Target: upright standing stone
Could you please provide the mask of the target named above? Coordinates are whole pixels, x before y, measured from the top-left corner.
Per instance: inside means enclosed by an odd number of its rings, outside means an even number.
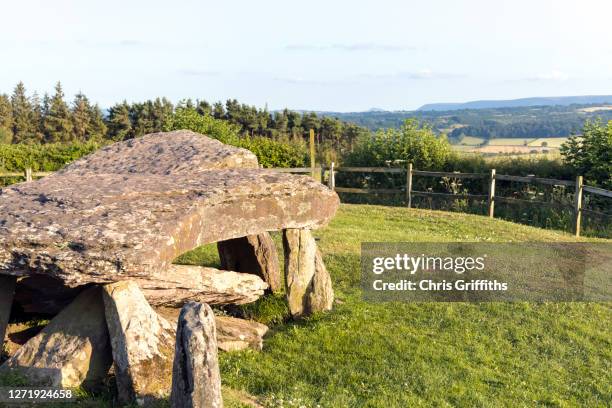
[[[217,243],[221,264],[221,269],[232,271],[251,273],[257,275],[263,279],[269,286],[270,291],[275,293],[279,291],[281,286],[280,269],[276,247],[269,233],[266,232],[261,234],[247,236],[239,238],[223,241]]]
[[[136,403],[140,405],[150,405],[157,399],[168,395],[171,387],[172,360],[174,347],[174,331],[171,325],[154,311],[148,303],[136,283],[129,281],[125,281],[104,286],[104,302],[106,318],[110,336],[120,403],[125,404]]]
[[[39,333],[30,339],[0,368],[0,372],[16,372],[27,379],[30,385],[72,388],[80,387],[93,388],[101,384],[106,377],[112,363],[109,337],[104,316],[104,309],[100,287],[94,287],[84,291],[67,307],[59,314]]]
[[[1,351],[5,336],[7,326],[10,315],[14,293],[16,278],[12,276],[8,276],[0,275],[0,351]]]
[[[171,406],[175,408],[219,408],[223,406],[220,375],[217,352],[217,340],[214,314],[211,308],[206,304],[189,302],[181,310],[178,323],[172,381]]]
[[[330,277],[325,267],[315,241],[308,229],[288,229],[283,231],[283,242],[285,258],[285,277],[287,298],[290,311],[293,316],[297,317],[331,309],[334,296]]]

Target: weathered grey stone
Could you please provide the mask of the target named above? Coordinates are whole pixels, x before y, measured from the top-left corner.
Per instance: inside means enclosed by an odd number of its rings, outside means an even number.
[[[334,297],[330,278],[317,247],[316,243],[309,230],[305,229],[288,229],[283,232],[283,242],[285,257],[285,276],[287,299],[292,316],[297,317],[311,314],[315,312],[330,310],[332,306]]]
[[[219,349],[226,352],[244,350],[248,348],[258,351],[261,351],[263,347],[263,337],[269,329],[266,325],[257,322],[226,316],[215,316],[217,332],[217,341]]]
[[[150,304],[156,306],[162,306],[181,307],[186,301],[195,301],[213,304],[243,304],[253,302],[263,295],[268,286],[260,277],[252,274],[218,270],[214,268],[197,266],[179,265],[171,265],[163,275],[155,275],[145,279],[135,279]]]
[[[125,281],[111,284],[104,286],[103,296],[105,313],[110,336],[116,377],[119,400],[122,404],[136,403],[140,405],[150,405],[157,399],[168,395],[171,387],[172,360],[174,348],[174,330],[170,324],[156,313],[147,302],[144,296],[135,282]]]
[[[232,168],[259,168],[257,157],[248,150],[227,145],[216,140],[188,130],[155,133],[113,144],[102,149],[65,167],[59,174],[76,174],[80,175],[97,174],[151,174],[158,175],[181,174],[191,174],[213,169]]]
[[[335,213],[338,205],[337,195],[310,177],[277,173],[269,170],[252,168],[229,168],[229,166],[254,166],[252,154],[191,133],[173,132],[168,134],[157,134],[112,146],[85,158],[57,173],[42,179],[5,188],[0,191],[0,274],[21,276],[44,275],[57,279],[67,286],[76,287],[91,283],[106,283],[134,279],[145,280],[152,276],[158,282],[178,255],[204,244],[288,228],[316,228],[326,225]],[[216,155],[222,155],[223,159],[215,160]]]
[[[94,388],[104,380],[112,363],[109,336],[104,315],[104,309],[100,287],[94,287],[83,292],[73,302],[50,322],[40,333],[30,339],[8,360],[0,368],[0,372],[15,371],[27,378],[30,385],[72,388],[83,386]]]
[[[0,276],[0,352],[4,341],[7,326],[11,312],[16,278],[9,276]]]
[[[315,257],[315,271],[312,283],[312,289],[309,295],[309,307],[311,312],[320,311],[327,311],[332,309],[334,301],[334,293],[331,278],[323,261],[322,255],[319,249],[317,247]]]
[[[262,278],[269,286],[270,291],[276,293],[281,289],[281,280],[279,262],[275,244],[268,232],[260,234],[254,235],[218,242],[217,245],[222,269],[240,272],[244,272],[254,274]]]
[[[212,310],[207,304],[188,302],[181,311],[177,330],[172,382],[172,391],[170,400],[172,408],[218,408],[223,407],[223,401],[221,393],[221,383],[217,352],[217,340],[214,315]]]
[[[220,351],[233,351],[244,350],[248,348],[257,351],[261,351],[263,347],[263,336],[267,333],[269,329],[266,325],[253,321],[226,316],[219,316],[215,315],[215,324],[217,331],[217,344]],[[180,309],[169,307],[155,307],[156,312],[167,320],[175,327],[177,326]]]

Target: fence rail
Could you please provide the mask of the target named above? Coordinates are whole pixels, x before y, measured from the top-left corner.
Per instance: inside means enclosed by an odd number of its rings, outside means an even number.
[[[493,168],[489,174],[479,173],[442,172],[415,170],[410,162],[405,168],[373,167],[335,167],[333,162],[330,167],[275,168],[270,170],[287,173],[308,173],[315,177],[319,173],[323,184],[325,172],[328,171],[327,183],[332,190],[342,193],[367,194],[405,194],[408,208],[412,207],[412,196],[443,196],[459,198],[487,198],[487,215],[493,219],[494,213],[495,201],[508,202],[526,202],[541,205],[554,205],[540,200],[536,202],[509,197],[495,195],[496,180],[524,183],[532,183],[556,186],[564,186],[575,187],[573,210],[574,214],[574,232],[577,237],[580,233],[582,212],[597,212],[581,208],[584,192],[612,199],[612,191],[596,187],[583,185],[583,176],[578,176],[575,181],[544,178],[532,176],[520,176],[496,174]],[[413,190],[413,180],[414,176],[427,177],[445,177],[463,179],[488,179],[488,189],[487,194],[456,194]],[[335,187],[335,176],[337,172],[360,173],[377,173],[406,174],[406,188],[395,189],[377,188],[372,189],[348,187]],[[23,177],[27,183],[36,178],[48,176],[53,172],[33,172],[30,167],[21,172],[0,172],[0,178],[7,177]]]
[[[524,183],[542,184],[546,185],[575,187],[573,211],[574,211],[574,232],[576,236],[580,235],[582,211],[591,212],[582,208],[582,200],[584,192],[605,197],[612,198],[612,191],[596,187],[583,185],[583,176],[578,176],[575,181],[554,179],[531,176],[520,176],[497,174],[494,168],[489,174],[481,173],[439,172],[431,171],[415,170],[410,162],[405,168],[367,167],[335,167],[333,162],[330,167],[321,167],[321,181],[325,180],[323,176],[325,170],[329,170],[328,186],[335,191],[343,193],[372,194],[406,194],[406,201],[409,209],[412,205],[412,196],[440,196],[460,198],[487,198],[487,215],[493,219],[496,200],[509,203],[523,202],[541,205],[555,205],[557,204],[541,201],[536,202],[495,195],[496,180]],[[412,190],[414,176],[429,177],[444,177],[462,179],[488,179],[488,189],[487,194],[457,194]],[[346,187],[335,187],[335,176],[337,172],[366,173],[385,173],[406,174],[406,187],[401,189],[370,189]]]

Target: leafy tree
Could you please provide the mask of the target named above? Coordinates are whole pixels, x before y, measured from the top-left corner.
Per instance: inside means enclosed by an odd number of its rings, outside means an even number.
[[[64,99],[64,94],[60,82],[57,82],[55,89],[55,94],[51,97],[48,111],[43,120],[43,127],[45,134],[46,141],[51,142],[66,142],[74,140],[73,129],[73,123],[70,110]]]
[[[216,119],[208,115],[200,115],[195,108],[178,107],[171,121],[166,124],[165,131],[186,129],[212,137],[226,143],[236,142],[238,138],[239,127],[226,121]]]
[[[581,137],[574,136],[569,138],[567,142],[562,145],[561,150],[564,160],[568,163],[580,174],[584,175],[587,183],[600,186],[607,189],[612,189],[612,120],[604,126],[600,121],[592,122],[587,122],[584,126]]]
[[[362,136],[356,144],[353,152],[347,156],[347,161],[350,165],[363,166],[379,166],[398,165],[396,161],[403,161],[399,165],[404,166],[406,161],[413,163],[416,168],[423,169],[434,169],[441,168],[451,155],[451,148],[446,137],[437,137],[430,125],[420,125],[414,118],[405,121],[401,129],[391,129],[381,130],[370,135]]]

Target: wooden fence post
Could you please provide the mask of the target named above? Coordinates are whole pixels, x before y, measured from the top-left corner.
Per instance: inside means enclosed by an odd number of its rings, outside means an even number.
[[[30,168],[26,168],[25,171],[25,178],[26,182],[30,182],[33,181],[32,173],[32,169]]]
[[[406,188],[406,193],[407,207],[411,209],[412,203],[412,185],[413,169],[413,165],[412,163],[408,163],[407,171]]]
[[[328,183],[329,188],[333,191],[335,190],[335,164],[336,163],[332,162],[330,168],[330,172],[329,176]]]
[[[315,177],[315,137],[314,130],[310,129],[309,133],[310,153],[310,159],[311,175],[314,179]]]
[[[574,201],[574,217],[575,215],[574,224],[574,231],[576,237],[580,236],[581,222],[582,206],[583,184],[583,176],[577,176],[576,181],[576,185]]]
[[[491,169],[490,176],[490,180],[488,194],[488,215],[491,219],[492,218],[494,217],[495,191],[495,176],[496,172],[495,169]]]

